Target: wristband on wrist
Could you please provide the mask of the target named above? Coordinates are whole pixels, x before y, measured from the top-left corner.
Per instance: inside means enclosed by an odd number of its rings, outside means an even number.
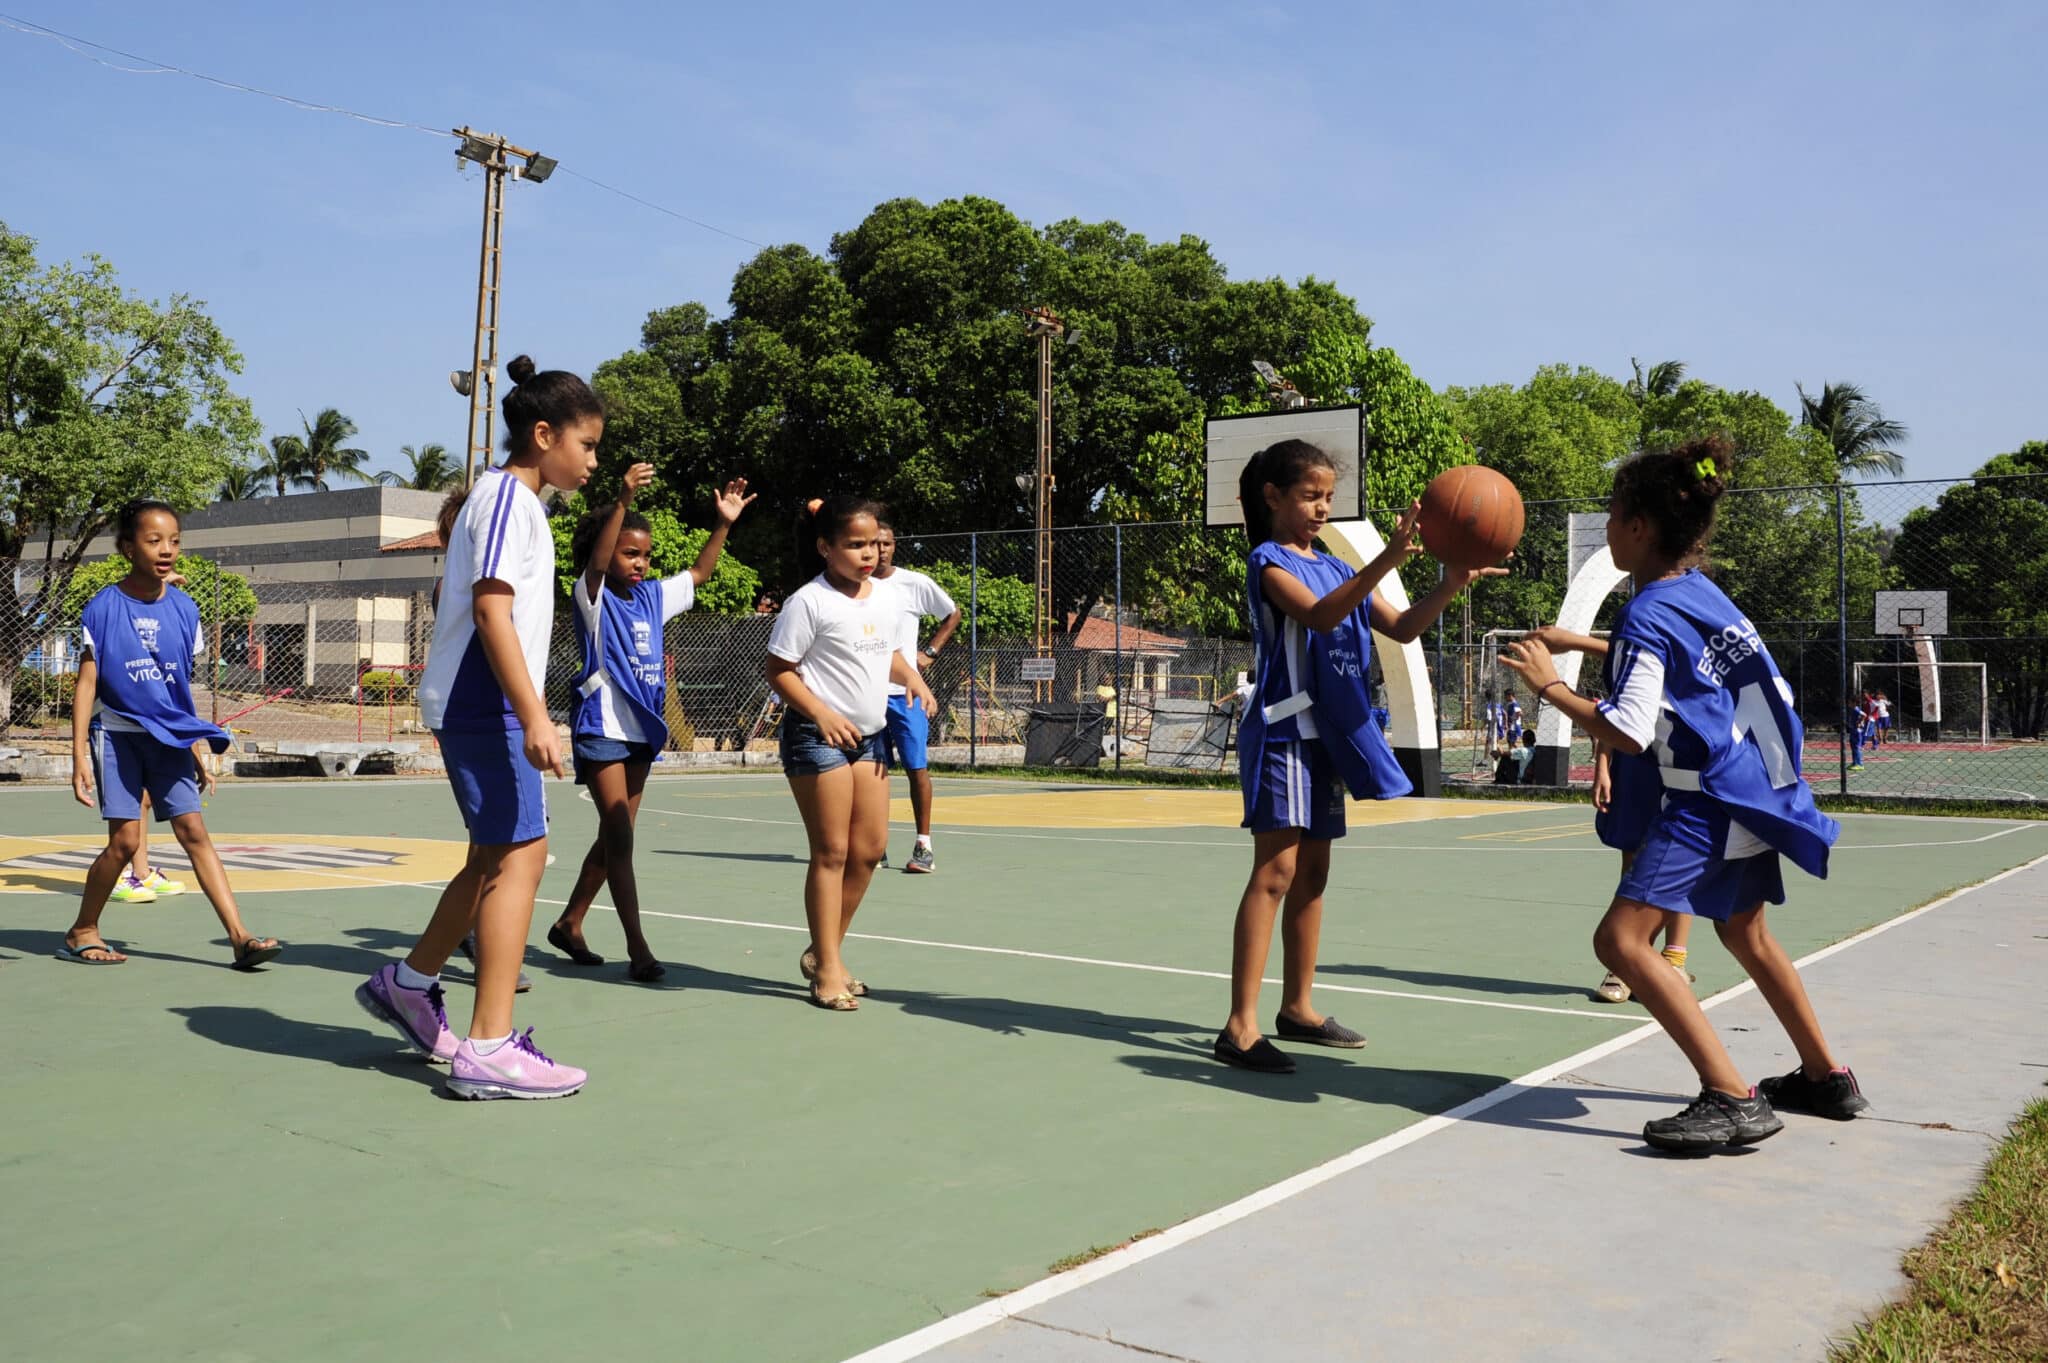
[[[1553,686],[1562,686],[1567,684],[1561,679],[1554,679],[1537,690],[1537,694],[1539,698],[1545,694]]]
[[[935,660],[938,656],[938,652],[934,647],[927,645],[920,650],[925,657]]]

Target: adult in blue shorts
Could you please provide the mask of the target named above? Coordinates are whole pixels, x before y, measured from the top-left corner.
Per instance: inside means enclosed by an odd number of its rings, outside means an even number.
[[[920,670],[938,657],[959,626],[962,612],[947,592],[927,574],[895,565],[896,538],[893,526],[884,518],[879,524],[877,579],[888,584],[903,605],[896,643],[906,662]],[[931,837],[933,793],[927,751],[930,718],[923,708],[909,706],[904,686],[889,685],[885,736],[890,766],[901,766],[907,773],[916,834],[912,856],[905,866],[906,873],[930,873],[936,869]],[[921,649],[917,642],[923,618],[938,617],[941,623]]]

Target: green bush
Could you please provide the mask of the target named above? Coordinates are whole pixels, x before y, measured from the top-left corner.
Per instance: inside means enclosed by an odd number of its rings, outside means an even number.
[[[74,672],[47,673],[37,669],[22,667],[15,671],[9,724],[27,726],[36,724],[46,717],[65,718],[70,714],[77,678]]]
[[[396,697],[403,698],[412,683],[409,674],[385,670],[369,670],[360,675],[358,685],[364,702],[374,701],[380,704],[388,704]]]

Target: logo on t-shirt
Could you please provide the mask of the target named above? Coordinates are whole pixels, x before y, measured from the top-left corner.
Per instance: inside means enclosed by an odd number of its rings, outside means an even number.
[[[1725,686],[1728,675],[1739,663],[1762,651],[1763,645],[1757,630],[1747,618],[1741,618],[1736,624],[1727,626],[1709,635],[1695,666],[1696,673],[1704,680],[1716,686]]]
[[[639,654],[651,654],[651,627],[647,621],[634,621],[632,625],[635,649]]]
[[[155,617],[143,616],[136,616],[133,621],[135,629],[145,649],[153,651],[158,650],[159,622]]]

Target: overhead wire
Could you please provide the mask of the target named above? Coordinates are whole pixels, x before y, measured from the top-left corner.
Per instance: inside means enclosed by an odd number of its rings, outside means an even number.
[[[179,66],[123,50],[0,12],[0,25],[26,35],[48,39],[97,64],[119,73],[143,75],[172,74],[187,77],[228,90],[260,96],[304,111],[339,115],[370,125],[423,132],[434,136],[460,140],[456,132],[407,120],[380,117],[341,106],[309,100]],[[736,241],[766,249],[767,244],[586,175],[563,164],[556,171],[658,213]],[[106,53],[143,66],[121,66],[97,54]]]

